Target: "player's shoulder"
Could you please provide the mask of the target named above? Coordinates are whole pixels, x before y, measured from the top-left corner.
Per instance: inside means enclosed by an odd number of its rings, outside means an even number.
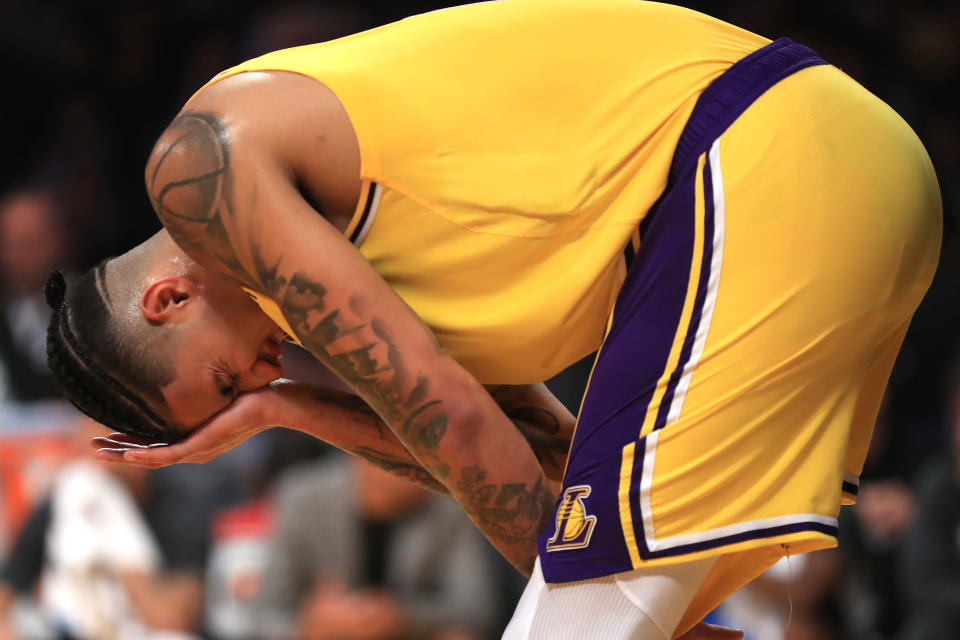
[[[147,167],[148,190],[156,168],[169,160],[171,149],[178,147],[176,155],[180,164],[191,161],[215,171],[217,167],[229,168],[236,177],[246,173],[256,176],[271,168],[291,177],[299,188],[309,193],[312,201],[320,203],[330,213],[351,216],[359,193],[360,154],[358,142],[349,117],[334,93],[315,79],[295,73],[279,71],[251,71],[228,76],[207,85],[194,95],[160,137],[151,154]]]
[[[325,85],[311,77],[288,71],[247,71],[225,77],[207,85],[197,92],[185,106],[178,117],[194,113],[212,113],[217,115],[230,130],[232,135],[247,140],[256,140],[278,146],[301,146],[307,138],[327,137],[341,129],[352,129],[351,123],[336,95]]]

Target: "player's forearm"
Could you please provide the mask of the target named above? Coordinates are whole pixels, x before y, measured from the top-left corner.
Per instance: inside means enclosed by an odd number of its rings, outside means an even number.
[[[445,486],[434,478],[411,454],[392,431],[362,399],[354,395],[337,391],[289,381],[273,384],[284,399],[282,423],[286,426],[308,433],[395,475],[403,477],[426,489],[445,495],[450,495]]]
[[[458,501],[477,526],[515,567],[529,576],[537,551],[537,536],[551,517],[556,489],[541,468],[528,442],[486,391],[455,364],[436,391],[438,399],[426,401],[388,426],[363,400],[348,394],[288,382],[284,394],[291,401],[284,424],[302,430],[434,491],[446,493]],[[514,389],[514,393],[498,393],[513,408],[530,406],[531,393]],[[570,418],[562,426],[571,430]],[[556,461],[562,469],[562,458]]]
[[[439,365],[433,379],[443,381],[434,388],[436,400],[390,425],[401,441],[432,475],[441,479],[477,526],[509,561],[520,571],[529,575],[536,557],[538,534],[549,522],[554,506],[554,491],[524,438],[480,384],[451,360],[447,366]]]
[[[489,393],[527,441],[548,478],[555,482],[561,482],[576,424],[576,418],[547,388],[543,383],[523,385],[492,385],[486,387]]]
[[[309,433],[398,476],[404,477],[425,488],[444,495],[450,495],[445,486],[428,473],[370,406],[357,396],[325,388],[286,381],[274,384],[297,408],[298,418],[288,418],[288,426]],[[561,479],[576,419],[542,384],[531,385],[498,385],[486,387],[490,394],[528,443],[548,478],[555,484]]]
[[[439,381],[429,398],[419,398],[406,404],[414,409],[387,412],[393,419],[388,426],[363,400],[351,395],[290,382],[273,385],[280,395],[276,424],[301,430],[432,490],[447,493],[459,502],[473,521],[507,559],[526,575],[531,571],[537,551],[537,536],[552,514],[555,492],[527,441],[482,386],[451,360],[449,369],[432,378]]]

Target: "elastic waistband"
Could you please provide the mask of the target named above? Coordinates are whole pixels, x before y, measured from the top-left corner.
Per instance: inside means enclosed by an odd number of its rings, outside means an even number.
[[[804,68],[827,63],[810,48],[797,44],[787,38],[781,38],[753,52],[735,63],[711,83],[700,96],[679,140],[671,165],[668,186],[673,184],[681,175],[757,98],[779,81]]]

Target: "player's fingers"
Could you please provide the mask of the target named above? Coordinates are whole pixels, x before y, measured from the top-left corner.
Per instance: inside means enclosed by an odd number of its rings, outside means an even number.
[[[91,446],[99,440],[107,440],[127,447],[130,444],[146,444],[146,441],[121,433],[113,432],[106,436],[101,436],[93,438],[91,442]]]
[[[150,449],[125,449],[123,456],[123,461],[130,464],[152,468],[156,468],[171,465],[180,462],[188,462],[188,452],[184,451],[180,444]]]
[[[104,447],[96,449],[95,456],[98,460],[112,462],[123,462],[123,453],[128,449],[124,448],[113,448]]]
[[[128,448],[101,448],[96,451],[95,456],[98,460],[124,464],[153,469],[167,465],[150,459],[142,460],[130,459],[126,457],[127,453],[132,450]]]
[[[163,446],[167,446],[167,443],[158,442],[146,443],[139,440],[113,437],[118,434],[111,434],[111,436],[99,436],[92,439],[90,444],[94,449],[107,448],[151,448]]]
[[[175,444],[153,448],[147,447],[143,448],[131,449],[125,453],[124,460],[130,463],[154,467],[164,466],[184,462],[204,463],[212,457],[212,452],[216,450],[222,436],[217,430],[204,427],[195,431],[185,439]]]

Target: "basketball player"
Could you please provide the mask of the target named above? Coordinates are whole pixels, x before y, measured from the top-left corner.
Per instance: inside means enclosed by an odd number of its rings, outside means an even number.
[[[268,54],[221,73],[199,91],[160,137],[146,166],[146,188],[166,231],[89,273],[68,294],[51,281],[50,361],[72,399],[93,417],[135,437],[103,442],[101,457],[149,466],[205,459],[270,425],[303,429],[450,494],[506,557],[532,578],[504,638],[671,638],[685,633],[715,605],[782,556],[834,546],[840,502],[853,502],[878,403],[910,319],[933,276],[941,234],[941,206],[935,175],[922,145],[895,112],[809,49],[785,40],[772,41],[687,9],[633,0],[508,0],[437,11],[332,42]],[[506,413],[542,416],[534,432],[560,440],[569,421],[537,384],[600,346],[558,496],[550,487],[562,458],[537,457]],[[295,339],[351,385],[363,402],[280,383],[279,340]],[[205,426],[173,446],[139,449],[144,442],[174,440]],[[483,384],[519,403],[502,409]]]

